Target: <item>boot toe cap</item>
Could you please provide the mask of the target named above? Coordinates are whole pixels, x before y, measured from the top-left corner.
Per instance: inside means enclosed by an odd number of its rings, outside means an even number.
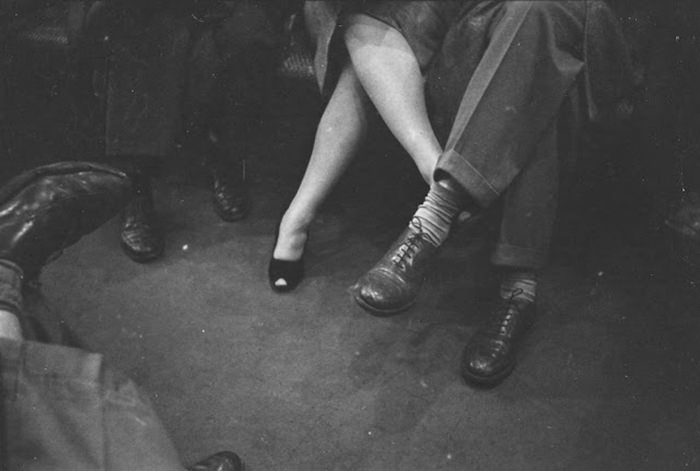
[[[414,303],[415,299],[405,288],[404,284],[400,281],[381,271],[375,270],[362,277],[355,286],[355,298],[362,307],[371,312],[377,314],[391,314],[400,312],[408,308]]]

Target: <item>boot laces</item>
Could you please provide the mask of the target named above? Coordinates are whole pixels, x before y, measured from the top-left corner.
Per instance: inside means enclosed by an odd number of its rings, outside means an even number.
[[[414,217],[410,223],[410,225],[415,229],[398,248],[396,252],[392,258],[392,262],[404,269],[406,265],[416,253],[418,249],[418,242],[425,237],[423,233],[421,223],[419,219]]]
[[[513,330],[515,320],[514,315],[519,309],[513,300],[524,292],[522,289],[517,289],[512,292],[508,298],[502,300],[487,329],[498,334],[499,335],[504,336]]]

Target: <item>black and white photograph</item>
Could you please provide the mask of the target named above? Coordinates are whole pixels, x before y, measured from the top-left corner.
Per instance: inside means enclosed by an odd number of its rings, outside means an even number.
[[[687,0],[0,0],[0,471],[617,471],[700,470],[700,1]]]

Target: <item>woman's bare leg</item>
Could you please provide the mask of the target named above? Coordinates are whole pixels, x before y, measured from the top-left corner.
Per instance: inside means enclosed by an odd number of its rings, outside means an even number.
[[[311,156],[302,181],[280,224],[278,239],[273,254],[274,259],[291,261],[298,260],[302,257],[307,237],[307,231],[319,208],[326,198],[355,155],[366,134],[368,117],[372,106],[350,63],[342,71],[337,85],[319,123]]]
[[[427,114],[424,90],[424,80],[417,60],[409,45],[401,33],[382,22],[365,15],[353,15],[349,20],[345,35],[345,41],[355,71],[364,89],[391,132],[413,159],[426,182],[431,185],[434,168],[442,149],[434,133]]]

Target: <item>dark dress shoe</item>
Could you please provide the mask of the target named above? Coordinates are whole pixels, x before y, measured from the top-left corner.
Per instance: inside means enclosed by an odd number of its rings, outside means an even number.
[[[122,230],[120,236],[122,249],[129,258],[138,263],[145,263],[159,258],[164,253],[164,237],[158,224],[150,192],[134,196],[125,209]]]
[[[215,454],[187,468],[188,471],[242,471],[243,469],[241,459],[234,452],[224,451]]]
[[[518,344],[522,342],[525,334],[534,321],[535,315],[535,303],[514,296],[509,299],[502,299],[493,315],[472,337],[463,352],[461,370],[465,380],[477,385],[490,386],[497,384],[504,379],[513,371],[516,361],[516,351]]]
[[[250,199],[247,185],[243,179],[235,177],[229,176],[222,172],[213,172],[213,206],[216,213],[221,219],[227,222],[234,222],[242,219],[246,217],[250,208]]]
[[[132,183],[126,174],[110,167],[84,162],[64,162],[38,168],[20,175],[9,182],[0,189],[0,258],[13,262],[21,268],[26,278],[34,278],[53,255],[75,243],[82,237],[99,227],[119,212],[131,197]]]
[[[437,248],[428,241],[419,224],[413,220],[388,251],[373,268],[359,279],[353,290],[353,296],[359,305],[375,315],[385,316],[397,313],[407,309],[414,304],[425,277],[429,263],[435,253]]]

